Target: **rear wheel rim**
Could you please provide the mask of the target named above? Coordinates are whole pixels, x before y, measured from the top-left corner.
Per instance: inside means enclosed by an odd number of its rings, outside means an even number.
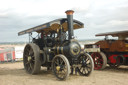
[[[34,52],[31,46],[28,45],[25,49],[24,52],[24,65],[27,72],[31,74],[34,69],[35,60],[34,53]]]

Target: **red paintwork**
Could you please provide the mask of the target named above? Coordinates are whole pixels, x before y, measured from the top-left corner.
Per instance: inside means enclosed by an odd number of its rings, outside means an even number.
[[[4,61],[4,53],[0,53],[0,61]]]
[[[114,59],[118,56],[119,55],[115,54],[108,57],[108,58],[110,61],[110,63],[115,64],[116,63],[116,59]],[[123,55],[124,57],[128,57],[128,55]],[[115,58],[114,58],[114,57],[115,57]]]
[[[103,64],[103,60],[100,54],[98,52],[96,53],[92,53],[91,55],[93,59],[94,63],[94,69],[97,70],[102,68]]]
[[[13,51],[13,60],[15,60],[15,51]]]
[[[128,57],[128,55],[123,55],[124,57]]]
[[[0,62],[7,61],[8,62],[9,61],[7,57],[7,54],[10,53],[12,54],[12,60],[15,60],[15,51],[10,52],[12,51],[8,52],[6,52],[0,53]],[[4,59],[7,58],[7,60]]]
[[[107,58],[111,61],[109,62],[114,64],[115,62],[116,64],[116,59],[113,58],[119,55],[114,54],[116,55],[112,55]]]

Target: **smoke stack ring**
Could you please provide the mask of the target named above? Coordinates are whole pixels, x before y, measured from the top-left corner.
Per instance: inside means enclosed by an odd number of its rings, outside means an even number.
[[[73,15],[74,11],[72,10],[67,10],[65,13],[68,15]]]

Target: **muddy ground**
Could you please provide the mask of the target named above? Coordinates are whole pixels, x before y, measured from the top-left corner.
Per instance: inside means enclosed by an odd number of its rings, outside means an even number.
[[[23,66],[22,62],[17,62],[15,63],[10,63],[0,64],[0,85],[128,85],[128,66],[122,66],[117,69],[113,69],[109,67],[108,67],[105,69],[101,71],[93,71],[93,73],[88,77],[74,75],[70,75],[68,79],[69,80],[63,81],[58,81],[54,76],[51,71],[46,71],[46,69],[44,68],[42,68],[41,73],[38,75],[31,75],[26,73],[23,67]]]

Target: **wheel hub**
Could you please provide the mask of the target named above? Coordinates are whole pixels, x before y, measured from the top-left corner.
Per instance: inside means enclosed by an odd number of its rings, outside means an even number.
[[[28,61],[32,60],[31,59],[31,56],[28,56]]]
[[[82,60],[82,67],[86,67],[87,65],[85,61],[86,60]]]
[[[60,66],[57,66],[56,69],[58,71],[60,71]]]

